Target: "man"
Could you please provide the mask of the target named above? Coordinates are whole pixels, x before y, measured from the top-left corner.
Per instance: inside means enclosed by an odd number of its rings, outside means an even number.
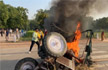
[[[1,37],[3,37],[4,30],[2,28],[1,31]]]
[[[8,34],[9,36],[9,31],[10,30],[6,29],[6,36],[5,37],[7,42],[9,38]]]
[[[35,28],[35,30],[32,37],[31,45],[29,51],[30,54],[31,52],[32,48],[36,42],[37,46],[38,44],[38,49],[40,45],[39,43],[40,35],[38,29],[39,28]]]
[[[101,34],[101,41],[103,41],[105,37],[104,36],[104,31],[102,31]]]
[[[42,40],[44,38],[44,34],[42,30],[39,30],[39,32]]]
[[[12,29],[9,30],[10,36],[12,35]]]
[[[41,29],[39,30],[40,36],[39,42],[41,46],[42,45],[42,41],[44,37],[44,34],[42,30]]]
[[[16,30],[16,38],[19,39],[19,31],[17,27]]]

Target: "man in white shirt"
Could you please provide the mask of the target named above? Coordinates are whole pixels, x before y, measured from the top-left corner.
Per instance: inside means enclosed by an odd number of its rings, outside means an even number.
[[[39,34],[38,28],[35,28],[35,31],[33,33],[31,44],[29,51],[30,54],[31,52],[32,48],[36,42],[37,46],[38,44],[38,49],[40,45],[39,42],[40,35]]]

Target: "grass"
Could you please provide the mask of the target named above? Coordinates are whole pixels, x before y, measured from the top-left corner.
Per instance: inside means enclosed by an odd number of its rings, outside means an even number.
[[[94,37],[95,39],[98,33],[100,39],[101,35],[101,32],[94,32]],[[108,38],[108,32],[104,32],[105,36],[105,38]]]
[[[32,35],[34,31],[30,30],[31,31],[27,31],[27,32],[24,36],[19,39],[22,41],[31,41],[32,37]],[[96,38],[97,34],[98,33],[100,39],[101,37],[101,32],[95,32],[94,33],[93,39],[94,38]],[[105,38],[108,38],[108,32],[105,32]]]
[[[32,30],[29,31],[28,30],[24,36],[19,39],[22,41],[31,41],[32,37],[32,35],[34,31],[30,31]]]

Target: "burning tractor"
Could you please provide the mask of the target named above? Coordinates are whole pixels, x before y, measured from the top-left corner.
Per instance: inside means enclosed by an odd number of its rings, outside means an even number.
[[[38,48],[38,53],[40,57],[41,60],[39,61],[35,59],[31,58],[27,57],[29,58],[25,58],[21,60],[16,64],[15,69],[16,70],[75,70],[76,66],[76,62],[80,64],[80,63],[84,64],[89,65],[89,63],[90,57],[89,59],[91,52],[92,42],[92,38],[93,32],[92,30],[88,30],[81,32],[78,30],[79,26],[77,26],[77,29],[74,35],[74,39],[73,37],[72,42],[66,42],[65,38],[60,34],[56,32],[51,32],[47,34],[43,42],[43,45],[42,46]],[[78,41],[80,39],[81,35],[81,33],[85,33],[86,32],[88,33],[89,31],[89,36],[86,38],[88,38],[86,47],[85,48],[84,52],[86,52],[86,55],[82,61],[82,59],[78,57],[79,52]]]

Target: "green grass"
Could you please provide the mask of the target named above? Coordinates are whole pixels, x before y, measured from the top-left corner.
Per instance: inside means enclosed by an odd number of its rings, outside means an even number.
[[[28,31],[27,32],[24,36],[19,39],[22,41],[31,41],[32,37],[32,35],[34,31],[30,31],[32,30]],[[93,38],[96,38],[96,34],[98,33],[100,39],[101,35],[101,32],[94,32],[94,34]],[[108,32],[105,32],[105,38],[108,38]]]
[[[101,35],[101,32],[96,32],[94,32],[94,38],[96,38],[97,33],[98,33],[100,39]],[[105,38],[108,38],[108,32],[104,32],[105,36]]]
[[[27,32],[24,36],[19,39],[22,41],[31,41],[32,37],[32,35],[34,31],[30,31],[32,30],[28,31]]]

